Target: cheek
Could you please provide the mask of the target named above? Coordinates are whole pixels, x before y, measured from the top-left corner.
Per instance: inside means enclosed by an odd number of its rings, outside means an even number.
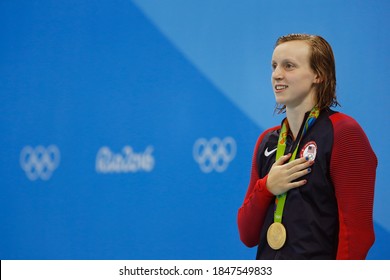
[[[313,74],[309,73],[305,74],[303,74],[298,76],[292,77],[291,82],[295,84],[300,86],[301,87],[310,87],[313,85],[315,78],[315,77]]]
[[[297,96],[306,95],[313,90],[313,85],[314,85],[310,76],[308,75],[304,75],[297,77],[299,76],[290,77],[291,79],[290,78],[288,82],[290,89],[290,93],[293,95]]]

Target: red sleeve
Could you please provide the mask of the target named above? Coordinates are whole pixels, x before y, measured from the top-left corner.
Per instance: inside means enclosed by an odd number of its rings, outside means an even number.
[[[334,185],[339,214],[339,241],[337,255],[336,259],[365,259],[367,254],[375,239],[373,227],[373,209],[374,189],[377,163],[377,159],[363,130],[355,120],[341,113],[336,113],[330,117],[334,128],[334,139],[330,167],[330,174]]]
[[[248,247],[252,247],[258,245],[259,241],[260,233],[268,207],[269,207],[270,203],[274,201],[274,195],[267,190],[266,185],[267,176],[260,179],[258,172],[257,154],[260,144],[267,133],[280,127],[276,127],[267,130],[262,133],[257,141],[254,151],[252,161],[251,176],[247,192],[242,206],[239,208],[237,221],[241,241]]]

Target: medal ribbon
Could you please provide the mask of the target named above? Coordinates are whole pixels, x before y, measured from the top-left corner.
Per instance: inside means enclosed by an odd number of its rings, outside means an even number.
[[[296,145],[295,149],[292,155],[289,160],[289,163],[295,159],[299,145],[301,140],[305,134],[314,123],[318,117],[320,112],[318,108],[314,107],[310,112],[305,124],[299,133],[297,139],[293,145]],[[276,154],[276,161],[285,153],[286,145],[286,140],[288,132],[288,127],[287,118],[283,122],[279,137]],[[282,218],[285,201],[287,196],[287,192],[276,196],[275,202],[276,206],[276,209],[274,213],[274,222],[282,223]]]

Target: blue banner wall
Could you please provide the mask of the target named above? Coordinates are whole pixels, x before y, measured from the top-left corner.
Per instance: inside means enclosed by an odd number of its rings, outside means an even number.
[[[388,135],[378,120],[388,119],[388,96],[382,87],[388,75],[388,31],[378,27],[388,26],[389,18],[385,14],[389,7],[387,1],[355,1],[353,6],[332,1],[324,7],[324,1],[281,1],[285,9],[281,12],[267,1],[185,1],[49,1],[17,1],[0,2],[0,129],[1,133],[0,144],[0,259],[255,259],[255,249],[248,249],[240,242],[236,222],[236,214],[246,192],[253,148],[259,134],[266,128],[279,123],[282,117],[273,115],[274,100],[270,83],[270,60],[274,42],[279,35],[294,32],[321,33],[334,47],[338,70],[339,96],[343,106],[340,110],[355,117],[365,130],[379,159],[374,212],[376,242],[369,254],[369,259],[389,259],[390,224],[385,177]],[[290,13],[294,15],[292,24],[287,23]]]

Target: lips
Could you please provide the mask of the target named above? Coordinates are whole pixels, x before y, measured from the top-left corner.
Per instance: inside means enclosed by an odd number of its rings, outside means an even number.
[[[282,90],[283,90],[289,87],[286,85],[275,85],[275,90],[279,90],[277,91]]]

